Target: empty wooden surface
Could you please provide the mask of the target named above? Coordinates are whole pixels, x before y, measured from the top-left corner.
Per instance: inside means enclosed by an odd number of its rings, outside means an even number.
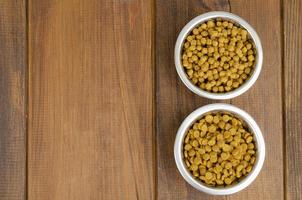
[[[153,94],[152,41],[152,5],[150,1],[132,1],[66,0],[62,1],[50,0],[29,0],[29,98],[28,163],[28,200],[65,200],[102,199],[106,200],[127,199],[153,199],[155,194],[154,186],[153,137]]]
[[[0,4],[0,192],[0,200],[75,200],[80,199],[99,200],[122,199],[197,200],[201,199],[250,200],[300,200],[302,188],[302,156],[301,117],[302,107],[301,100],[302,86],[301,49],[302,5],[301,1],[261,0],[110,0],[18,0],[14,1],[2,0]],[[266,144],[266,158],[264,166],[257,180],[242,192],[229,196],[211,196],[197,191],[187,184],[179,173],[174,162],[173,151],[174,140],[178,128],[183,119],[196,108],[211,103],[218,102],[199,97],[188,90],[178,77],[174,65],[174,45],[179,32],[188,21],[198,15],[213,10],[229,11],[243,17],[255,28],[261,39],[264,52],[264,60],[262,72],[255,85],[244,94],[234,99],[222,102],[233,104],[249,112],[257,122],[262,130]]]
[[[302,17],[301,12],[302,6],[302,2],[290,0],[291,1],[284,1],[283,5],[284,15],[284,69],[284,112],[285,131],[286,135],[284,143],[285,145],[285,167],[286,165],[285,177],[286,183],[285,188],[286,194],[285,198],[289,200],[295,200],[302,199],[302,137],[301,133],[302,123],[302,105],[301,101],[302,97],[302,43],[301,35],[302,27]]]
[[[27,70],[26,55],[26,8],[25,1],[21,0],[20,1],[2,0],[0,3],[0,200],[21,200],[25,199],[26,153],[26,74]]]

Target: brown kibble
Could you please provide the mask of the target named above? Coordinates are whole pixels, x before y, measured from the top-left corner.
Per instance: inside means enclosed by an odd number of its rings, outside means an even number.
[[[191,158],[192,157],[195,155],[195,150],[191,149],[188,154]]]
[[[201,158],[199,157],[195,157],[193,162],[195,163],[193,164],[200,165],[201,163]]]
[[[252,150],[253,148],[254,150],[254,146],[255,147],[253,143],[249,143],[247,148]]]
[[[202,148],[200,148],[199,150],[198,148],[198,152],[201,156],[202,155],[206,153],[206,150]]]
[[[223,147],[222,147],[224,152],[228,152],[231,151],[231,146],[227,144],[224,144]]]
[[[213,146],[216,144],[216,141],[213,139],[209,141],[208,144],[208,145]]]
[[[198,166],[194,164],[193,163],[190,167],[191,170],[193,171],[197,171],[198,170]]]
[[[212,148],[213,151],[215,152],[219,152],[219,146],[218,145],[214,145]]]
[[[253,137],[252,136],[248,136],[246,139],[246,140],[247,143],[251,143],[253,141]]]
[[[252,166],[250,165],[248,166],[247,166],[246,170],[247,172],[251,172],[252,168]]]
[[[225,139],[228,139],[231,135],[232,134],[228,131],[225,131],[223,135]]]
[[[244,157],[245,162],[246,161],[250,161],[251,160],[251,156],[248,154],[247,153]]]
[[[195,139],[192,143],[193,148],[194,147],[198,147],[199,145],[198,141],[196,140]]]
[[[206,153],[206,154],[203,155],[202,158],[207,161],[208,160],[210,159],[210,155]]]
[[[213,119],[213,116],[211,115],[206,115],[205,120],[207,121],[205,122],[212,123]]]
[[[206,145],[205,148],[206,152],[211,152],[211,147],[208,145]]]
[[[196,139],[197,138],[201,135],[200,134],[198,130],[194,130],[193,135]]]
[[[223,152],[222,154],[221,152],[221,157],[223,160],[227,160],[229,158],[229,154],[225,152]]]
[[[189,144],[186,144],[184,148],[185,150],[189,150],[193,147]]]
[[[227,162],[225,165],[226,170],[227,169],[231,169],[232,167],[232,163],[231,162]]]
[[[229,178],[226,178],[224,181],[226,185],[230,185],[232,182],[233,181]]]
[[[220,120],[220,117],[217,115],[216,114],[213,118],[213,122],[216,124],[218,124]]]
[[[204,176],[206,173],[206,168],[200,168],[199,171],[200,175]]]
[[[225,122],[224,121],[220,121],[218,124],[218,126],[220,129],[224,129],[225,125]]]
[[[208,129],[208,130],[210,133],[214,133],[216,130],[217,129],[215,125],[210,125]]]
[[[223,114],[222,119],[224,122],[228,122],[230,119],[229,115],[224,115]]]
[[[212,179],[213,175],[211,172],[206,172],[205,177],[208,181],[209,180]]]

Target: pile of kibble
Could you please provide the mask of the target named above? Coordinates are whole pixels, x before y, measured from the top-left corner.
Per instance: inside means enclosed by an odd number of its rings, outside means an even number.
[[[253,70],[256,54],[255,47],[246,30],[229,21],[218,19],[210,20],[193,29],[193,30],[186,38],[186,40],[183,46],[182,57],[182,64],[185,69],[187,75],[192,83],[204,90],[211,92],[218,93],[228,92],[237,88],[245,82],[250,76]]]
[[[230,114],[214,113],[212,114],[208,114],[198,121],[194,123],[187,133],[185,137],[183,149],[184,159],[186,165],[194,177],[211,186],[226,186],[237,182],[248,174],[252,169],[256,159],[256,149],[254,140],[252,135],[241,120]]]

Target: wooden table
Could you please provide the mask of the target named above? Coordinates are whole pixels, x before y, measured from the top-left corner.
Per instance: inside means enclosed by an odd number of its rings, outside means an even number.
[[[81,200],[154,199],[171,200],[198,199],[295,200],[302,200],[302,103],[302,36],[302,1],[295,0],[160,0],[0,0],[0,200]],[[262,72],[256,84],[247,92],[239,97],[224,102],[233,104],[249,112],[255,119],[263,131],[267,148],[265,164],[259,176],[253,184],[243,191],[235,195],[219,197],[206,195],[194,189],[186,183],[177,171],[173,156],[173,145],[177,129],[183,119],[196,108],[216,101],[204,99],[192,93],[182,84],[175,71],[173,57],[173,50],[177,35],[181,29],[189,20],[198,15],[211,10],[230,11],[243,17],[257,30],[263,43],[264,53],[264,63]]]

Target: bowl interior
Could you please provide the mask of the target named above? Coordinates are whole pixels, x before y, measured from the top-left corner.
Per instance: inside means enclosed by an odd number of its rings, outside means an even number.
[[[235,193],[245,188],[252,183],[259,173],[261,169],[264,162],[265,152],[265,146],[263,138],[261,131],[256,123],[249,114],[242,110],[234,106],[226,104],[211,104],[200,108],[191,113],[183,122],[178,131],[175,142],[174,150],[174,154],[176,162],[178,169],[184,178],[187,182],[198,190],[211,194],[218,195],[226,195]],[[184,161],[183,149],[184,139],[188,130],[193,124],[195,122],[200,119],[205,115],[209,113],[218,113],[216,112],[228,113],[234,116],[243,121],[245,125],[253,135],[255,143],[256,151],[256,160],[252,170],[247,176],[243,178],[238,182],[226,187],[213,187],[206,184],[200,181],[194,177],[188,169]]]
[[[252,174],[255,169],[255,167],[253,167],[252,171],[248,173],[248,175],[244,177],[237,183],[235,183],[229,186],[223,187],[216,187],[210,186],[195,178],[188,169],[184,161],[183,148],[184,143],[184,139],[188,130],[190,129],[195,122],[199,120],[204,116],[208,114],[215,114],[217,113],[228,114],[236,117],[243,122],[244,127],[246,127],[252,134],[255,142],[256,152],[256,160],[254,165],[252,166],[256,166],[259,161],[258,141],[253,129],[252,129],[251,125],[246,122],[242,117],[235,113],[229,111],[219,110],[214,110],[212,111],[211,111],[204,113],[197,118],[189,124],[185,130],[185,134],[183,134],[182,142],[182,146],[181,150],[182,154],[182,163],[186,169],[186,170],[191,177],[192,178],[198,181],[198,183],[204,186],[209,188],[213,188],[219,190],[224,190],[235,186],[239,184],[240,184],[240,182],[247,178]]]
[[[204,18],[202,15],[195,18],[186,25],[183,29],[178,39],[180,43],[179,45],[178,52],[174,52],[179,55],[177,55],[178,61],[176,61],[176,65],[180,65],[178,70],[182,73],[180,75],[184,83],[190,88],[195,88],[190,90],[194,91],[192,92],[204,94],[203,96],[209,97],[215,99],[226,99],[235,97],[241,94],[246,91],[256,80],[259,75],[261,69],[263,56],[261,43],[259,38],[257,34],[254,30],[248,23],[238,16],[225,12],[212,12],[204,14]],[[218,19],[216,18],[224,19],[232,22],[238,26],[244,28],[248,33],[248,38],[252,41],[254,48],[256,51],[255,62],[252,70],[250,75],[244,82],[244,83],[237,88],[228,92],[220,93],[215,93],[209,92],[198,87],[194,84],[190,80],[187,75],[181,61],[183,48],[186,38],[192,31],[196,27],[203,23],[208,21],[212,19]],[[222,97],[229,94],[229,97],[224,98]],[[185,82],[183,79],[187,79]],[[247,89],[242,89],[246,87]]]

